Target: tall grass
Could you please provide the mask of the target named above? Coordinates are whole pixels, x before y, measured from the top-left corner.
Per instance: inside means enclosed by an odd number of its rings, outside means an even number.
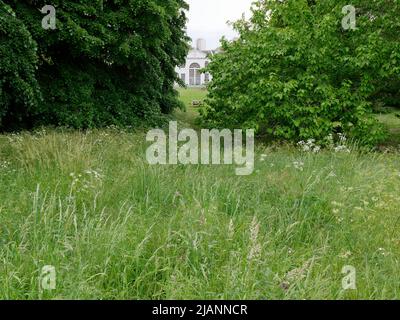
[[[146,145],[144,134],[110,130],[84,132],[52,131],[0,136],[0,299],[301,299],[399,298],[400,294],[399,280],[400,226],[400,154],[322,152],[317,154],[301,152],[291,147],[258,147],[255,173],[247,177],[237,177],[232,166],[149,166],[144,159]],[[40,271],[44,265],[54,265],[57,273],[57,285],[54,291],[40,291],[39,286]],[[343,290],[341,269],[346,265],[353,265],[357,271],[357,290]]]

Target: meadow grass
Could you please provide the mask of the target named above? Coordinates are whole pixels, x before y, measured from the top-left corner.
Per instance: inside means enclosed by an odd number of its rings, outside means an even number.
[[[186,110],[177,110],[174,114],[175,118],[180,122],[182,126],[186,127],[190,127],[198,129],[198,124],[195,122],[199,115],[199,106],[193,106],[192,102],[195,101],[203,102],[207,94],[207,90],[203,88],[193,88],[185,89],[181,88],[178,90],[181,101],[184,103]]]
[[[388,145],[400,146],[400,111],[397,111],[393,110],[395,111],[385,114],[378,114],[377,117],[385,126],[388,129],[389,133],[389,137],[385,144]]]
[[[178,90],[180,97],[181,101],[186,105],[184,106],[191,107],[193,100],[202,101],[206,98],[207,93],[207,89],[203,88],[189,88],[187,89],[183,88],[179,88]]]
[[[51,130],[0,136],[0,298],[5,299],[385,299],[397,299],[400,295],[400,162],[399,153],[345,152],[322,151],[317,154],[303,152],[292,146],[257,145],[255,172],[252,176],[237,177],[233,166],[149,166],[145,158],[146,145],[144,132],[130,132],[111,128],[84,132],[63,130]],[[39,291],[40,272],[45,264],[56,267],[56,289],[52,291]],[[357,273],[357,290],[342,290],[342,268],[347,265],[355,266]]]

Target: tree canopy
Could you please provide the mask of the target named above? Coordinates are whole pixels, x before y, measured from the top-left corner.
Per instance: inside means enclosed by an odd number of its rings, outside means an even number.
[[[377,144],[384,136],[384,132],[371,113],[373,103],[384,96],[391,97],[399,94],[400,58],[400,2],[393,0],[377,0],[373,1],[357,0],[351,1],[356,9],[356,29],[345,30],[342,25],[343,9],[348,3],[341,0],[259,0],[253,6],[253,17],[249,20],[240,20],[234,24],[240,36],[235,42],[223,41],[223,54],[214,56],[207,70],[214,75],[206,107],[202,111],[202,117],[205,123],[213,126],[254,127],[277,138],[296,141],[313,138],[321,141],[330,134],[343,133],[368,145]]]
[[[136,125],[144,123],[156,123],[161,119],[163,114],[168,113],[179,105],[176,92],[173,87],[177,78],[174,68],[185,60],[188,48],[185,30],[186,18],[184,9],[189,8],[183,0],[91,0],[73,0],[69,1],[53,0],[51,4],[56,8],[56,30],[44,29],[41,20],[46,16],[39,10],[49,2],[40,0],[0,0],[0,127],[4,129],[27,128],[37,125],[63,125],[82,128],[115,124],[120,125]]]

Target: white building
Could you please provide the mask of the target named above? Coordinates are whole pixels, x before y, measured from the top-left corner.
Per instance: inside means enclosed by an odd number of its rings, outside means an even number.
[[[199,71],[206,67],[210,61],[209,57],[216,53],[218,50],[206,50],[206,41],[203,39],[198,39],[196,43],[196,48],[191,48],[188,54],[185,65],[180,66],[176,68],[176,71],[181,79],[188,87],[205,86],[212,78],[209,73],[203,73]]]

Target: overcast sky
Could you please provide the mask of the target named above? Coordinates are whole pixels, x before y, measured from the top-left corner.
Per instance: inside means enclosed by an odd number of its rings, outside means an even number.
[[[235,34],[230,26],[225,23],[228,21],[234,21],[241,18],[242,13],[246,13],[246,17],[249,17],[250,7],[253,0],[186,0],[190,6],[190,9],[188,15],[189,20],[187,28],[188,34],[193,40],[195,42],[197,38],[204,38],[207,42],[207,49],[216,49],[219,45],[219,39],[224,35],[229,39],[235,38]]]

